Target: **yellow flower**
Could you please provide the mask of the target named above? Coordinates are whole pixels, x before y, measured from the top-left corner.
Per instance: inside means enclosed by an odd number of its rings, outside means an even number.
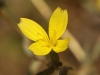
[[[48,54],[51,50],[53,50],[57,53],[61,52],[67,49],[68,47],[68,45],[70,38],[63,39],[59,39],[63,34],[65,32],[67,25],[68,21],[68,17],[67,10],[62,10],[62,9],[58,7],[53,13],[50,19],[49,24],[49,37],[43,28],[37,23],[36,22],[26,18],[21,18],[21,20],[19,24],[18,25],[22,32],[30,39],[36,42],[34,43],[33,44],[29,46],[29,50],[31,50],[34,54],[39,55],[44,55]]]

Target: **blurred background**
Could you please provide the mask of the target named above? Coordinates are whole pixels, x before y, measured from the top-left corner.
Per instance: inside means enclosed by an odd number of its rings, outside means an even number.
[[[73,70],[69,70],[68,75],[100,75],[100,0],[0,0],[0,75],[35,75],[39,72],[44,70],[44,69],[48,68],[48,64],[50,61],[49,55],[45,56],[36,56],[28,50],[28,46],[33,42],[29,40],[29,39],[22,34],[17,25],[19,22],[21,17],[23,17],[31,19],[37,22],[47,31],[48,29],[48,25],[49,19],[52,13],[57,7],[61,7],[63,9],[67,9],[69,18],[67,30],[66,31],[62,37],[62,38],[69,37],[71,38],[70,45],[69,43],[69,48],[65,51],[59,54],[60,59],[63,64],[63,66],[69,66],[73,68]],[[54,75],[58,75],[55,73],[51,74]]]

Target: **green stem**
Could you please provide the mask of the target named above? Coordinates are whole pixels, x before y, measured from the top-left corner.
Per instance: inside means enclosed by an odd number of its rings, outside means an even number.
[[[54,66],[59,69],[59,66],[62,66],[62,63],[60,62],[58,53],[56,53],[53,49],[50,53],[51,59]]]

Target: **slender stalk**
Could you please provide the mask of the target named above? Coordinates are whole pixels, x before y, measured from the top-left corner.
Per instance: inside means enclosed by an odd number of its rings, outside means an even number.
[[[50,58],[51,56],[52,63],[55,67],[56,68],[59,70],[59,67],[62,66],[62,62],[60,62],[58,53],[56,53],[53,49],[50,53]]]

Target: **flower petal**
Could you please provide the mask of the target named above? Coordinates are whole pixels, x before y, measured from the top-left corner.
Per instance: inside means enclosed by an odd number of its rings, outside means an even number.
[[[68,17],[67,10],[62,10],[62,9],[58,7],[53,13],[50,19],[49,26],[49,36],[51,40],[54,36],[55,35],[56,35],[55,38],[55,40],[59,39],[63,34],[66,29],[68,21]]]
[[[70,38],[67,38],[63,40],[57,40],[56,46],[54,47],[53,48],[54,51],[58,53],[63,51],[67,49],[68,48],[68,44],[70,40]]]
[[[38,41],[29,46],[29,50],[30,50],[36,55],[46,55],[51,51],[51,47],[50,46],[46,46],[48,45],[43,41]]]
[[[29,19],[25,18],[21,18],[21,20],[19,24],[18,25],[22,32],[30,39],[34,41],[36,41],[40,39],[44,39],[42,38],[47,39],[48,39],[48,37],[44,29],[37,23]]]

